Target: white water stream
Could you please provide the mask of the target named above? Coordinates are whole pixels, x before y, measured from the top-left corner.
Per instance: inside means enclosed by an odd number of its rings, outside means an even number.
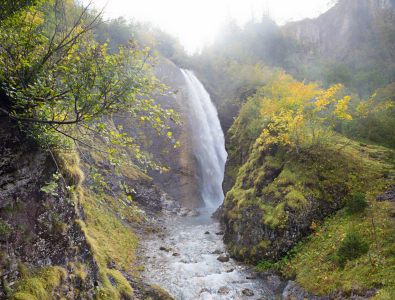
[[[227,154],[224,147],[224,135],[222,131],[216,110],[207,92],[197,78],[190,71],[181,70],[185,78],[188,88],[188,99],[190,126],[194,140],[194,153],[200,165],[200,193],[207,207],[201,209],[201,216],[193,218],[184,218],[168,222],[162,233],[158,235],[152,235],[141,241],[144,254],[141,262],[146,268],[142,275],[146,282],[159,286],[168,291],[176,300],[209,299],[274,299],[279,295],[274,292],[273,285],[259,278],[255,279],[246,279],[254,270],[245,264],[237,262],[231,259],[227,262],[218,261],[219,254],[213,254],[214,250],[227,254],[218,221],[209,218],[215,209],[223,202],[224,197],[222,189],[224,170]],[[230,290],[227,294],[219,294],[218,290],[224,286]],[[248,288],[253,292],[253,296],[244,295],[242,291]],[[161,247],[168,250],[160,250]]]
[[[212,253],[219,249],[225,256],[226,250],[221,235],[216,235],[220,230],[218,222],[210,217],[214,210],[203,210],[199,217],[179,219],[167,224],[162,234],[147,237],[143,240],[144,255],[140,261],[146,268],[142,275],[144,281],[161,287],[166,290],[177,300],[210,299],[222,300],[239,299],[249,299],[254,300],[261,299],[272,300],[277,298],[279,294],[274,292],[273,284],[258,277],[254,279],[246,279],[247,276],[255,271],[244,263],[240,263],[231,259],[227,262],[220,262],[217,258],[221,255]],[[219,288],[224,286],[229,289],[229,293],[222,295],[218,293]],[[242,291],[248,288],[253,292],[253,296],[242,295]],[[159,249],[164,246],[169,252]],[[172,256],[175,252],[178,256]]]
[[[211,101],[210,97],[199,80],[195,77],[191,71],[181,69],[188,87],[188,105],[189,123],[193,139],[193,149],[195,156],[198,161],[200,174],[199,178],[199,184],[200,192],[206,206],[210,208],[216,208],[223,202],[224,196],[222,188],[222,183],[224,175],[224,171],[227,154],[225,150],[225,143],[224,134],[222,130],[216,109]]]

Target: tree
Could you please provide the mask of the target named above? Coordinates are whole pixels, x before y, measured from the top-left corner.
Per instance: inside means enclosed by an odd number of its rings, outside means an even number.
[[[153,103],[152,95],[170,93],[170,89],[153,76],[151,71],[157,63],[154,52],[150,48],[140,49],[135,40],[131,39],[124,45],[119,45],[119,53],[111,55],[107,53],[107,44],[101,45],[95,42],[90,35],[90,30],[100,23],[100,13],[92,17],[88,7],[75,9],[81,13],[73,17],[74,22],[68,22],[66,6],[71,3],[66,0],[55,0],[46,4],[40,2],[37,6],[28,8],[2,22],[0,29],[0,112],[14,121],[41,145],[47,148],[70,149],[79,144],[96,149],[116,167],[122,166],[122,155],[114,146],[121,146],[133,149],[135,160],[165,172],[166,168],[150,161],[139,152],[139,148],[134,139],[121,133],[109,130],[104,117],[120,114],[127,114],[140,117],[141,122],[147,122],[157,129],[159,134],[168,128],[165,124],[166,118],[178,123],[178,116],[171,110],[166,110]],[[99,149],[86,140],[85,135],[89,132],[94,135],[104,137],[108,144],[107,149]],[[49,14],[53,15],[52,23],[47,20],[42,12],[44,8],[52,10]],[[169,131],[166,136],[172,137]]]
[[[2,2],[0,5],[0,22],[9,17],[17,13],[27,7],[35,5],[37,2],[37,0],[2,0]]]

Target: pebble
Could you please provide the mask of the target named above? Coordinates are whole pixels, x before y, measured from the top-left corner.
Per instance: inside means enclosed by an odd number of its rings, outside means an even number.
[[[227,294],[229,293],[229,289],[225,286],[223,286],[219,288],[218,293],[219,294]]]
[[[243,294],[247,296],[252,296],[255,294],[249,289],[245,289],[242,291],[242,295]]]

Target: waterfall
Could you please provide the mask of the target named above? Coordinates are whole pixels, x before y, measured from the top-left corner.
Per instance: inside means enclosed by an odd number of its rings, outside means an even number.
[[[188,110],[189,124],[191,129],[193,141],[193,152],[198,162],[199,174],[198,179],[200,192],[206,207],[216,208],[223,202],[224,196],[222,188],[222,184],[224,173],[224,169],[227,156],[224,146],[225,145],[224,136],[218,117],[216,109],[211,101],[209,94],[204,88],[200,81],[195,77],[191,71],[180,69],[185,78],[187,84],[188,98]]]

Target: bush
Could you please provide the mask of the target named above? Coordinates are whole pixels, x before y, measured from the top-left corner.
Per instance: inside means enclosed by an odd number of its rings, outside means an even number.
[[[260,271],[269,270],[274,268],[274,264],[267,260],[263,259],[262,259],[257,266],[256,269]]]
[[[368,252],[370,247],[369,243],[363,240],[363,236],[355,231],[352,231],[347,234],[345,238],[339,247],[336,254],[336,260],[340,265],[344,265],[348,261],[356,258]]]
[[[361,193],[355,193],[352,198],[348,200],[346,210],[348,214],[354,214],[359,212],[363,212],[369,204],[367,202],[365,194]]]

